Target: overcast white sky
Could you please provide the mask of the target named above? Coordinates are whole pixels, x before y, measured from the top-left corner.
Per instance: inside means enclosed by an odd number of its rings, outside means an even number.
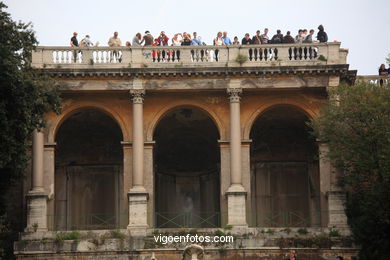
[[[279,27],[284,34],[289,29],[295,37],[298,28],[316,29],[320,23],[324,25],[330,41],[337,40],[342,42],[342,47],[349,49],[348,61],[351,69],[358,69],[359,75],[376,74],[380,64],[385,62],[385,58],[390,52],[390,0],[233,0],[145,0],[138,1],[126,0],[113,0],[107,1],[93,0],[4,0],[13,19],[33,23],[40,45],[59,46],[69,45],[70,38],[74,30],[79,33],[79,41],[86,34],[90,34],[93,42],[99,41],[102,46],[107,44],[108,39],[114,31],[118,31],[122,42],[132,39],[136,32],[143,32],[148,29],[156,37],[162,29],[170,37],[177,32],[190,32],[197,31],[206,43],[210,44],[218,31],[227,30],[231,38],[238,36],[240,40],[247,31],[253,35],[257,29],[269,28],[272,36]]]

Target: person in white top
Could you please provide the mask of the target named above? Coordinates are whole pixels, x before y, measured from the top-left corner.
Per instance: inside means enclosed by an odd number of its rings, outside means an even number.
[[[217,36],[214,40],[214,45],[217,46],[221,46],[225,45],[225,43],[223,39],[222,38],[222,32],[218,32],[217,35]],[[219,50],[217,49],[214,50],[215,55],[215,59],[218,63],[219,57]]]
[[[181,33],[176,33],[172,38],[172,46],[181,46],[181,45],[183,41],[183,37]],[[172,56],[172,60],[175,61],[177,60],[178,62],[180,59],[180,50],[173,50]]]

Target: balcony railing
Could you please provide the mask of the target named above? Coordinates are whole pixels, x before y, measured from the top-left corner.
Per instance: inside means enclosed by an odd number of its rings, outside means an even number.
[[[340,48],[340,43],[314,43],[312,44],[277,44],[255,45],[213,46],[182,46],[172,47],[168,46],[160,47],[86,47],[79,48],[69,47],[50,47],[38,46],[33,53],[32,60],[33,67],[40,68],[69,68],[73,69],[82,68],[163,68],[170,67],[174,68],[187,67],[235,67],[246,66],[251,67],[256,66],[260,67],[273,66],[296,66],[300,65],[304,66],[317,65],[346,64],[346,58],[348,50]]]
[[[390,82],[390,75],[363,75],[361,76],[357,76],[356,81],[359,82],[367,82],[371,84],[378,85],[389,84]]]

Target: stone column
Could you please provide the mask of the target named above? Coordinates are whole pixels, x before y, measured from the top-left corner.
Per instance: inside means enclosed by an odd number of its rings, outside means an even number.
[[[144,173],[143,169],[144,163],[144,151],[143,116],[143,97],[145,93],[145,89],[131,89],[130,93],[132,97],[133,107],[133,138],[132,142],[133,144],[132,177],[132,185],[133,185],[128,194],[129,200],[129,221],[128,228],[132,235],[146,235],[147,221],[147,206],[148,194],[144,186]]]
[[[320,183],[321,201],[321,213],[322,225],[326,227],[326,223],[329,228],[335,228],[343,234],[349,234],[350,232],[347,222],[347,218],[345,212],[345,207],[346,193],[342,188],[337,185],[337,171],[331,164],[327,155],[329,151],[328,145],[320,141],[317,141],[319,152]]]
[[[242,183],[242,171],[241,140],[240,108],[240,96],[242,92],[242,88],[228,88],[227,93],[229,94],[230,108],[230,185],[226,193],[228,204],[228,225],[231,225],[235,227],[247,227],[246,214],[246,192]]]
[[[44,156],[43,160],[44,164],[44,174],[43,181],[44,189],[47,193],[48,197],[47,206],[47,213],[48,217],[47,221],[49,230],[53,230],[55,226],[55,200],[54,202],[55,192],[54,188],[55,186],[55,151],[56,143],[44,143]]]
[[[44,154],[44,136],[43,132],[38,130],[34,130],[33,134],[32,147],[32,188],[26,196],[28,201],[27,204],[27,223],[26,232],[47,231],[47,200],[48,196],[44,189],[44,180],[43,182],[44,166],[43,162]]]

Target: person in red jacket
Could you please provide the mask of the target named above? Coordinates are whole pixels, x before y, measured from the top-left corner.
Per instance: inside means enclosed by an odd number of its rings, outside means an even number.
[[[161,31],[161,32],[158,38],[156,38],[156,39],[158,46],[168,46],[168,43],[169,39],[166,35],[164,31]],[[164,50],[163,49],[161,53],[162,55],[162,60],[165,61],[166,51]],[[168,58],[169,56],[169,51],[168,53]]]

